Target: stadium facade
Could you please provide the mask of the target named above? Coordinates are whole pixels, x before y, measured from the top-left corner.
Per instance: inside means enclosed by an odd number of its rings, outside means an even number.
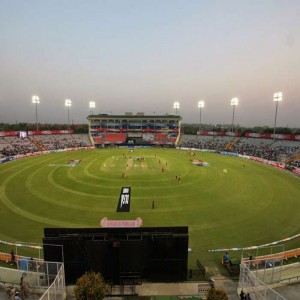
[[[179,144],[181,135],[181,126],[182,118],[177,115],[144,115],[144,113],[140,113],[134,114],[130,113],[126,113],[123,115],[112,115],[106,114],[92,115],[88,116],[89,128],[89,133],[92,143],[97,147],[102,147],[115,144],[122,145],[133,145],[137,146],[152,145],[163,145],[169,147],[174,147]]]

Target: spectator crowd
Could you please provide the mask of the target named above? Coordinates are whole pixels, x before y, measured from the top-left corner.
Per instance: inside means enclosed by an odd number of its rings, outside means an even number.
[[[181,142],[181,147],[213,150],[219,152],[224,151],[261,158],[272,161],[283,162],[288,158],[300,153],[300,141],[285,141],[250,138],[239,138],[235,140],[231,137],[191,136],[185,135]],[[65,134],[63,135],[49,135],[24,138],[14,137],[0,137],[0,157],[6,157],[46,150],[54,150],[81,147],[85,147],[92,146],[87,134],[83,134],[73,135]],[[289,163],[292,166],[300,168],[300,160],[296,160]]]
[[[234,142],[232,137],[222,137],[194,136],[185,136],[181,143],[181,147],[204,149],[214,150],[218,152],[224,151],[262,158],[267,160],[279,162],[283,162],[287,159],[296,155],[296,154],[300,154],[300,141],[293,141],[271,140],[251,138],[238,138]],[[300,161],[298,160],[289,163],[294,166],[300,167]]]
[[[24,138],[16,137],[0,137],[0,157],[7,157],[19,155],[24,155],[30,153],[41,151],[54,150],[71,148],[82,147],[92,146],[87,134],[81,134],[75,135],[65,134],[63,135],[43,135],[37,136]]]

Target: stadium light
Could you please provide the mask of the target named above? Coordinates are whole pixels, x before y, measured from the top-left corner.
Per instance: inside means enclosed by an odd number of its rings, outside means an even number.
[[[90,101],[89,104],[90,112],[92,116],[93,114],[93,110],[96,106],[95,107],[95,102],[94,101]]]
[[[277,115],[278,107],[278,103],[281,102],[282,102],[283,98],[283,93],[281,92],[276,92],[278,93],[274,93],[273,100],[275,102],[276,102],[275,119],[274,124],[273,139],[275,139],[276,127]]]
[[[180,106],[179,102],[174,102],[173,107],[175,110],[177,116],[177,112]]]
[[[41,103],[40,102],[40,100],[38,96],[37,95],[33,95],[35,96],[32,96],[32,103],[35,104],[36,116],[36,129],[38,132],[38,115],[37,104]]]
[[[199,127],[199,131],[201,128],[201,112],[202,108],[206,107],[205,106],[205,102],[202,100],[198,102],[198,107],[200,112]]]
[[[70,130],[69,113],[69,110],[72,105],[72,103],[71,99],[65,99],[65,105],[68,109],[68,130]]]
[[[232,127],[231,131],[233,134],[234,124],[235,108],[239,103],[239,102],[238,98],[232,98],[231,101],[231,106],[233,106],[233,112],[232,123]]]

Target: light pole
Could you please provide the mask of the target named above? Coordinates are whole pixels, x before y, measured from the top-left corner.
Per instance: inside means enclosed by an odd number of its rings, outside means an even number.
[[[89,104],[90,112],[92,116],[93,114],[93,110],[95,107],[95,102],[94,101],[90,101]]]
[[[174,108],[177,116],[177,112],[180,106],[179,102],[174,102],[173,106],[173,110]]]
[[[274,124],[273,139],[275,139],[276,127],[277,115],[278,107],[278,103],[283,101],[283,96],[282,92],[276,92],[278,93],[274,93],[273,100],[275,102],[276,102],[275,118]]]
[[[233,132],[234,126],[234,120],[235,112],[235,108],[239,103],[239,102],[238,98],[232,98],[231,101],[231,106],[233,106],[233,110],[232,123],[232,129],[231,131],[233,134],[234,130]]]
[[[65,105],[68,109],[68,130],[70,130],[69,113],[69,110],[72,105],[72,103],[71,99],[65,99]]]
[[[201,112],[202,108],[206,107],[205,106],[205,102],[202,100],[198,102],[198,106],[200,113],[199,126],[199,130],[201,130]]]
[[[40,102],[40,100],[38,96],[37,95],[33,95],[35,96],[32,96],[32,103],[35,104],[36,114],[36,129],[38,132],[38,117],[37,104],[41,103]]]

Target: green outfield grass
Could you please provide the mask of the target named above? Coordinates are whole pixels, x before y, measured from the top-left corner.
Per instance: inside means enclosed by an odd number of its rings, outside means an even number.
[[[135,149],[133,153],[126,149],[105,149],[58,153],[24,159],[0,165],[0,198],[1,202],[0,219],[0,239],[8,241],[42,242],[43,227],[99,227],[100,218],[117,219],[135,219],[141,216],[144,226],[179,226],[188,225],[190,236],[189,247],[193,249],[189,256],[189,267],[194,268],[198,259],[213,273],[217,272],[222,253],[214,254],[208,253],[208,249],[257,245],[281,239],[299,233],[300,195],[300,183],[299,179],[283,171],[250,161],[211,153],[196,152],[194,157],[187,151],[159,149]],[[132,188],[130,213],[116,213],[120,190],[124,185]],[[190,159],[198,159],[209,163],[210,167],[199,167],[192,164]],[[63,166],[70,160],[82,160],[76,167]],[[288,248],[299,247],[299,240],[295,240],[284,246]],[[145,161],[136,161],[138,156],[143,156]],[[175,180],[176,174],[181,176],[180,183]],[[236,253],[229,253],[233,256],[241,255]],[[156,207],[152,209],[153,199]],[[123,173],[128,177],[122,178]]]

